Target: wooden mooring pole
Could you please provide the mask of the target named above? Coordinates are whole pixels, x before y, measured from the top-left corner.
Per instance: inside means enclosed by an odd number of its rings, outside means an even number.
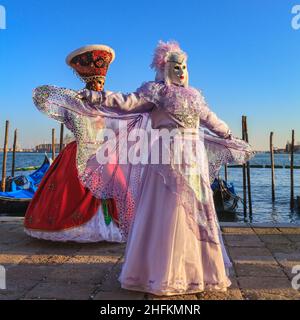
[[[53,127],[52,132],[52,159],[54,162],[55,158],[55,150],[56,152],[55,147],[55,130]]]
[[[247,177],[248,193],[248,198],[249,210],[249,214],[252,215],[252,200],[251,187],[250,170],[250,165],[249,161],[247,161],[246,166]],[[248,133],[247,118],[248,117],[244,116],[244,121],[245,135],[245,139],[248,144],[249,142]]]
[[[295,133],[293,129],[292,132],[292,140],[290,148],[291,159],[290,166],[290,176],[291,186],[290,203],[290,208],[293,209],[294,209],[294,153],[295,137]]]
[[[61,123],[60,130],[60,147],[59,149],[60,153],[63,148],[63,141],[64,129],[64,125],[65,124]]]
[[[246,166],[247,165],[243,164],[243,198],[243,205],[244,217],[246,217],[247,213],[247,199],[246,182]],[[242,139],[245,140],[245,116],[242,116]]]
[[[227,183],[228,179],[228,167],[226,163],[224,167],[225,176],[225,180]]]
[[[14,134],[13,150],[12,159],[12,165],[11,176],[14,177],[15,173],[15,167],[16,153],[17,137],[17,129],[15,129]]]
[[[6,184],[6,169],[7,161],[8,143],[9,126],[9,122],[7,119],[5,129],[4,145],[3,150],[3,156],[2,173],[2,179],[1,188],[2,192],[5,192]]]
[[[272,187],[272,202],[276,201],[275,200],[275,178],[274,161],[274,154],[273,137],[273,132],[271,132],[270,135],[270,149],[271,165],[271,169]]]

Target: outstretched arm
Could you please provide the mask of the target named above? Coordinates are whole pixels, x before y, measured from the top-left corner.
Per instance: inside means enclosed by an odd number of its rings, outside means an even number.
[[[75,115],[79,115],[90,116],[95,117],[99,115],[99,111],[92,108],[89,104],[85,103],[78,97],[78,93],[74,90],[47,85],[36,87],[33,92],[33,100],[38,110],[44,113],[50,117],[58,121],[63,122],[68,118],[70,114]]]
[[[133,112],[131,113],[140,112],[149,112],[154,106],[154,104],[146,100],[137,93],[136,92],[127,94],[118,93],[110,92],[96,92],[85,89],[81,91],[80,90],[79,95],[82,99],[87,101],[92,104],[93,108],[98,109],[101,107],[115,108],[120,111],[125,112]]]
[[[200,117],[200,126],[201,124],[206,127],[211,131],[221,137],[226,138],[230,138],[232,137],[232,133],[230,129],[226,123],[218,118],[216,114],[210,110],[207,104],[203,98],[203,103],[201,104]]]

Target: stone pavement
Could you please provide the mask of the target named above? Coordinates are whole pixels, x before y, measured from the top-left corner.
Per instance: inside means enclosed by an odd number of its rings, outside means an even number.
[[[222,227],[225,243],[234,265],[231,277],[232,285],[226,293],[216,292],[206,292],[197,294],[168,297],[157,297],[149,294],[124,290],[120,288],[117,278],[120,272],[124,252],[125,244],[100,243],[93,244],[57,243],[32,239],[23,232],[22,218],[10,219],[0,218],[0,264],[6,268],[7,290],[0,290],[0,300],[23,299],[93,299],[97,300],[110,299],[114,300],[135,299],[153,300],[158,299],[199,300],[232,299],[236,300],[249,299],[295,299],[300,300],[300,290],[292,289],[291,280],[295,275],[291,273],[294,265],[300,265],[300,228],[286,227]]]

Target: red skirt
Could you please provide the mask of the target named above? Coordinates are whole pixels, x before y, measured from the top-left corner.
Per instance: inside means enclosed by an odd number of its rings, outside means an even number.
[[[66,146],[60,153],[46,173],[39,186],[29,206],[25,215],[24,226],[29,229],[48,231],[57,231],[77,227],[89,221],[97,212],[101,204],[101,200],[94,197],[89,190],[82,185],[78,177],[78,173],[76,165],[76,159],[77,145],[75,141]],[[111,199],[107,202],[108,206],[108,210],[114,221],[118,224],[118,217],[115,202]]]

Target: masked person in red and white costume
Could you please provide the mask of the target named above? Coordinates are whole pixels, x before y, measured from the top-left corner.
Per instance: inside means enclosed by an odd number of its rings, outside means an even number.
[[[76,139],[62,150],[49,169],[42,181],[25,215],[24,227],[27,234],[35,238],[58,241],[95,242],[102,241],[123,242],[119,229],[117,209],[113,199],[103,199],[95,198],[89,190],[80,183],[76,164],[78,157],[82,156],[78,151],[82,145],[84,137],[92,141],[94,138],[92,132],[102,125],[102,118],[97,118],[92,124],[85,116],[73,115],[65,113],[63,117],[54,113],[50,116],[58,121],[63,122],[73,133]],[[87,89],[95,91],[103,91],[106,75],[110,64],[116,56],[113,49],[104,45],[91,45],[78,49],[67,56],[67,63],[86,84]],[[88,129],[82,137],[81,127]]]

